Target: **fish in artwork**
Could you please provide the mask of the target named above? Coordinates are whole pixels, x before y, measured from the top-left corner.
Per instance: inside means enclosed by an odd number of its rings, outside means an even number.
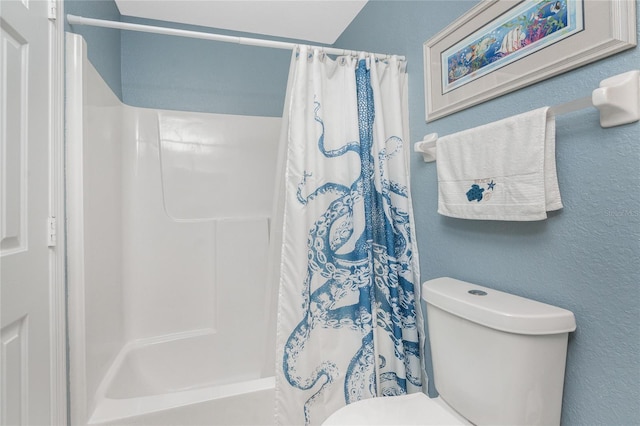
[[[451,67],[448,73],[449,78],[449,82],[452,82],[462,77],[468,73],[469,73],[470,69],[470,68],[462,64],[454,63]]]
[[[495,43],[496,39],[492,37],[486,37],[479,42],[474,44],[470,46],[472,50],[467,54],[465,59],[470,62],[476,59],[484,57],[491,45]]]
[[[507,33],[504,37],[502,41],[500,49],[497,50],[497,53],[508,54],[514,52],[522,47],[522,42],[526,39],[526,34],[523,30],[521,26],[517,26]]]
[[[562,7],[562,3],[559,1],[552,1],[539,8],[538,10],[531,15],[531,20],[540,21],[548,19],[548,18],[556,15],[560,11]]]

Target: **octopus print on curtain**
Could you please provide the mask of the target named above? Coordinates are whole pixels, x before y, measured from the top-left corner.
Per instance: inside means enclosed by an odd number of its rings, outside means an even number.
[[[420,392],[425,377],[420,355],[423,345],[422,315],[420,311],[418,262],[409,190],[407,147],[407,93],[405,64],[394,57],[385,62],[367,58],[342,57],[334,60],[316,50],[311,52],[301,47],[293,68],[289,105],[288,147],[285,175],[284,223],[279,294],[276,366],[276,421],[283,425],[319,424],[340,407],[365,398]]]

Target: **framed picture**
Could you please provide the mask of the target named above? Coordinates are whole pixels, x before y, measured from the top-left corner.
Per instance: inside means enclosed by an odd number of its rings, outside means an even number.
[[[424,44],[426,120],[430,122],[469,107],[630,48],[636,46],[635,0],[484,0]]]

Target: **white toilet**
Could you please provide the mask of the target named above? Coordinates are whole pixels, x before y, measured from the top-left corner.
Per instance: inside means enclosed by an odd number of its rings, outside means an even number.
[[[423,283],[423,299],[427,302],[427,314],[435,387],[441,396],[432,399],[422,393],[369,399],[350,404],[331,415],[322,425],[328,426],[348,425],[558,425],[560,420],[568,333],[576,329],[574,314],[564,309],[450,278],[439,278]]]

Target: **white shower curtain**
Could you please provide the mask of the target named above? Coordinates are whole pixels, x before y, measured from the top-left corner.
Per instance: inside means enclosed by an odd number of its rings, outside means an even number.
[[[319,51],[301,47],[291,69],[288,105],[288,143],[284,181],[284,207],[278,312],[276,364],[276,421],[284,425],[319,424],[340,407],[360,399],[421,391],[425,378],[420,355],[423,348],[422,315],[420,311],[418,260],[409,190],[408,158],[407,81],[404,62],[393,57],[380,62],[362,53],[359,58],[343,57],[333,60]]]

